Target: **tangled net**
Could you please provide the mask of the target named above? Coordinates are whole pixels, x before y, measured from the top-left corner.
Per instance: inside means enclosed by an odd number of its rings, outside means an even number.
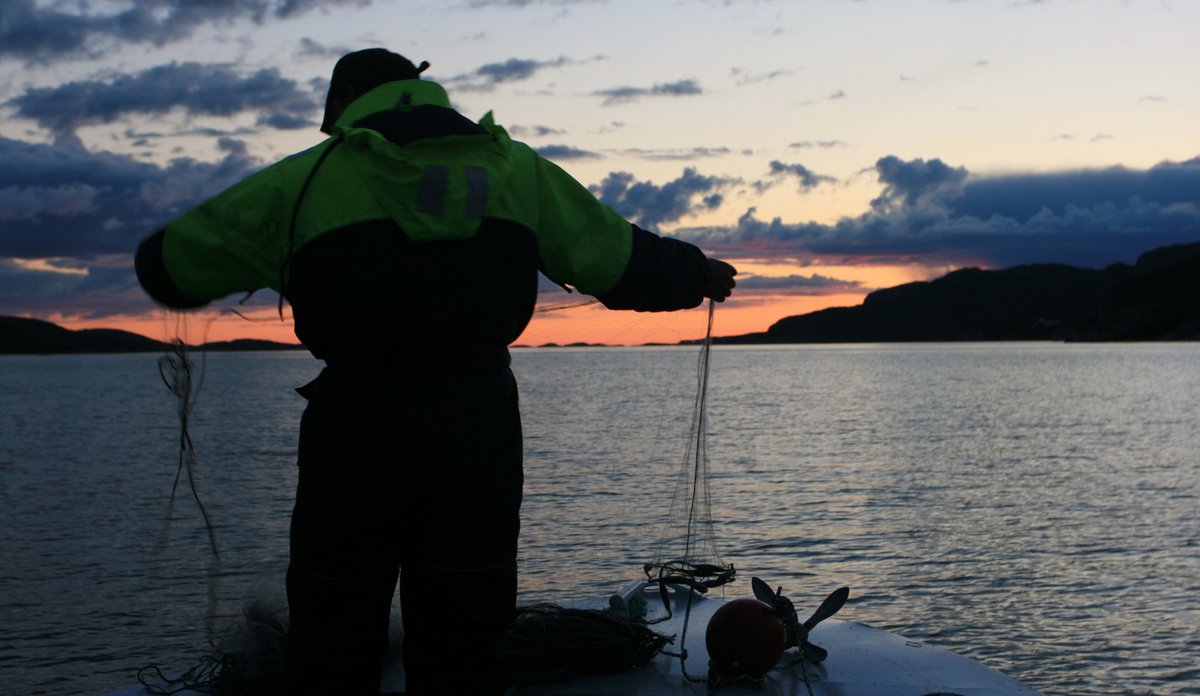
[[[652,631],[642,620],[614,610],[576,609],[547,603],[518,608],[518,615],[500,649],[507,683],[514,685],[544,684],[579,676],[618,673],[649,661],[675,639]],[[230,633],[213,644],[213,652],[201,658],[195,666],[177,677],[167,677],[158,666],[142,667],[137,677],[148,695],[165,696],[194,691],[219,696],[272,696],[286,693],[285,665],[288,624],[287,606],[279,599],[260,599],[245,605],[241,622]],[[397,617],[392,618],[393,631],[386,661],[399,660],[401,637]]]
[[[156,666],[143,667],[137,677],[148,695],[165,696],[191,691],[223,696],[270,696],[284,693],[284,671],[288,626],[287,604],[277,599],[258,599],[247,604],[242,610],[243,620],[235,626],[229,634],[213,642],[213,652],[201,658],[196,665],[178,677],[168,677]]]
[[[579,676],[618,673],[649,661],[675,638],[655,633],[641,620],[610,610],[574,609],[552,604],[542,604],[520,609],[516,622],[510,627],[501,655],[510,683],[519,685],[548,683]]]

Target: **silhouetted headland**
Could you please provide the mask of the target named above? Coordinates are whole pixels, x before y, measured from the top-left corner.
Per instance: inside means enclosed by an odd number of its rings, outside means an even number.
[[[113,329],[96,329],[70,330],[42,320],[20,317],[0,316],[0,354],[119,353],[160,352],[166,349],[167,344],[135,333]],[[302,345],[252,339],[239,339],[231,341],[205,343],[197,348],[208,351],[239,351],[304,349]]]
[[[832,308],[780,319],[765,332],[716,338],[714,342],[732,344],[1037,340],[1089,341],[1200,340],[1200,242],[1159,248],[1141,255],[1135,265],[1115,264],[1102,269],[1085,269],[1059,264],[1036,264],[991,271],[972,268],[955,271],[932,281],[911,283],[871,292],[860,306]]]
[[[714,338],[714,342],[728,344],[1045,340],[1098,341],[1200,340],[1200,242],[1159,248],[1143,254],[1134,265],[1114,264],[1102,269],[1084,269],[1061,264],[1033,264],[1000,270],[962,269],[932,281],[911,283],[871,292],[860,306],[832,308],[781,319],[764,332]],[[0,315],[0,354],[116,353],[164,351],[167,344],[138,334],[114,329],[69,330],[46,321]],[[197,348],[212,351],[300,350],[303,345],[251,339],[205,343]],[[563,348],[599,345],[575,343]]]

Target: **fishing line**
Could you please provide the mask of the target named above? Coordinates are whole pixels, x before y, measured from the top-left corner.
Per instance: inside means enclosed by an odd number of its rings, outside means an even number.
[[[697,361],[697,386],[689,438],[671,505],[670,520],[659,541],[653,561],[642,566],[650,585],[657,585],[667,614],[651,623],[669,620],[672,615],[668,586],[686,588],[687,596],[678,653],[663,652],[679,658],[682,676],[691,683],[709,683],[710,694],[714,686],[710,679],[693,677],[687,671],[686,639],[694,596],[733,581],[736,569],[721,560],[717,549],[711,514],[711,497],[708,484],[707,421],[707,406],[715,301],[709,300],[706,332]],[[668,561],[671,545],[682,543],[682,554]]]
[[[164,353],[158,360],[159,377],[176,399],[176,413],[179,423],[179,430],[176,474],[172,486],[165,523],[168,533],[174,516],[175,503],[180,481],[185,475],[189,489],[205,524],[211,554],[207,577],[206,631],[210,641],[215,634],[220,584],[221,560],[213,520],[199,494],[196,479],[196,454],[190,431],[191,418],[196,399],[203,386],[206,371],[207,353],[202,350],[199,368],[191,356],[192,349],[188,342],[187,315],[181,312],[171,312],[167,315],[172,325],[171,338]],[[208,318],[203,334],[205,338],[215,316]]]
[[[683,559],[690,559],[696,508],[701,488],[704,496],[705,510],[711,510],[711,498],[707,480],[707,449],[706,436],[707,415],[706,411],[713,322],[714,322],[715,301],[709,300],[706,334],[698,360],[697,378],[698,384],[693,420],[694,438],[689,438],[688,451],[684,458],[694,463],[692,475],[694,483],[689,506]],[[714,556],[716,556],[714,539]]]
[[[269,317],[252,317],[239,310],[232,307],[227,307],[223,310],[233,314],[245,321],[251,323],[281,323],[286,326],[294,326],[294,322],[290,322],[283,318],[277,318],[273,316]]]
[[[215,526],[198,492],[195,473],[196,457],[189,426],[196,399],[203,385],[207,355],[201,350],[202,360],[199,369],[191,358],[186,333],[186,318],[181,314],[173,313],[175,331],[163,356],[159,357],[158,368],[160,377],[168,389],[176,398],[176,413],[180,428],[179,432],[176,475],[171,489],[168,516],[173,511],[176,495],[181,477],[186,473],[188,486],[204,520],[213,555],[219,559],[219,552],[215,534]]]
[[[678,655],[665,649],[675,639],[653,632],[645,620],[624,612],[615,614],[610,610],[583,610],[547,605],[519,609],[519,619],[510,629],[506,645],[505,661],[512,674],[526,683],[541,683],[574,675],[623,671],[651,659],[657,653]],[[245,644],[227,644],[209,639],[215,651],[181,676],[170,678],[154,665],[143,668],[137,676],[148,694],[180,694],[190,691],[238,694],[263,693],[282,673],[282,663],[277,659],[286,641],[286,628],[273,617],[264,630],[247,615],[256,639]],[[159,360],[160,375],[177,399],[180,424],[180,451],[176,482],[172,490],[172,502],[179,479],[186,470],[193,495],[212,534],[211,520],[196,491],[194,478],[195,454],[189,430],[190,417],[204,374],[192,360],[182,327],[177,325],[168,353]],[[707,428],[706,407],[714,305],[709,303],[706,336],[698,365],[697,393],[686,459],[694,472],[693,483],[703,483],[707,465],[703,431]],[[732,568],[676,561],[663,564],[662,582],[689,581],[713,587],[732,579]],[[688,528],[693,535],[704,514],[699,508],[710,504],[706,488],[703,496],[694,490],[689,500]],[[577,303],[547,306],[543,312],[595,304],[595,298],[582,298]],[[254,320],[231,308],[230,312],[248,320]],[[215,536],[210,536],[215,559],[216,553]],[[686,616],[682,636],[687,639]]]
[[[696,392],[689,435],[682,466],[678,473],[671,503],[670,518],[659,539],[651,568],[661,568],[670,563],[685,563],[700,571],[700,577],[710,577],[717,568],[729,568],[721,559],[716,543],[711,514],[711,500],[707,444],[707,398],[711,361],[712,335],[715,313],[715,302],[710,300],[705,335],[696,363]]]
[[[535,313],[551,312],[598,304],[599,300],[592,298],[581,298],[583,299],[572,301],[565,301],[561,303],[538,305],[534,308]]]

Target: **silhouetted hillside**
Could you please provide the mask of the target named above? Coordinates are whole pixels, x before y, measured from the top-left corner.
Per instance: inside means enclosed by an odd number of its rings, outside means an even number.
[[[0,316],[0,354],[112,353],[149,352],[164,351],[166,344],[135,333],[112,329],[99,329],[69,330],[45,321],[20,317]],[[200,349],[212,351],[249,350],[275,350],[298,349],[304,346],[249,339],[204,344]]]
[[[0,354],[31,353],[103,353],[160,351],[165,347],[161,342],[133,333],[110,329],[69,330],[41,320],[16,317],[0,316]]]
[[[258,339],[234,339],[229,341],[211,342],[202,345],[203,350],[213,352],[252,351],[277,350],[300,350],[306,348],[300,344],[288,344]]]
[[[1200,243],[1159,248],[1141,256],[1132,271],[1113,290],[1095,315],[1077,328],[1072,338],[1079,340],[1200,340]]]
[[[1038,340],[1200,340],[1200,243],[1160,248],[1142,255],[1135,266],[1117,264],[1096,271],[1057,264],[1037,264],[992,271],[965,268],[929,282],[917,282],[872,292],[860,306],[828,309],[780,320],[763,333],[721,338],[722,343],[774,343]]]
[[[1133,266],[1119,263],[1097,271],[1058,264],[1029,265],[1000,270],[963,269],[929,282],[911,283],[870,293],[860,306],[833,308],[779,320],[765,332],[713,339],[720,343],[782,343],[1042,340],[1093,341],[1140,340],[1200,340],[1200,244],[1196,243],[1159,248],[1142,255]],[[0,316],[0,354],[149,352],[165,350],[164,343],[131,332],[109,329],[69,330],[41,320]],[[204,350],[225,351],[303,349],[300,345],[248,339],[202,345]]]

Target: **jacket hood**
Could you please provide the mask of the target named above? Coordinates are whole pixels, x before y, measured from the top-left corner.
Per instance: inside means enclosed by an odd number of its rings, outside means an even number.
[[[451,109],[445,91],[435,83],[418,80],[406,80],[381,85],[353,102],[334,125],[334,135],[344,139],[342,146],[361,181],[389,216],[414,240],[473,237],[481,220],[505,185],[513,167],[512,142],[506,132],[494,123],[490,111],[479,123],[482,133],[421,138],[400,145],[390,142],[374,130],[353,126],[366,117],[383,111],[412,109],[423,105]]]

